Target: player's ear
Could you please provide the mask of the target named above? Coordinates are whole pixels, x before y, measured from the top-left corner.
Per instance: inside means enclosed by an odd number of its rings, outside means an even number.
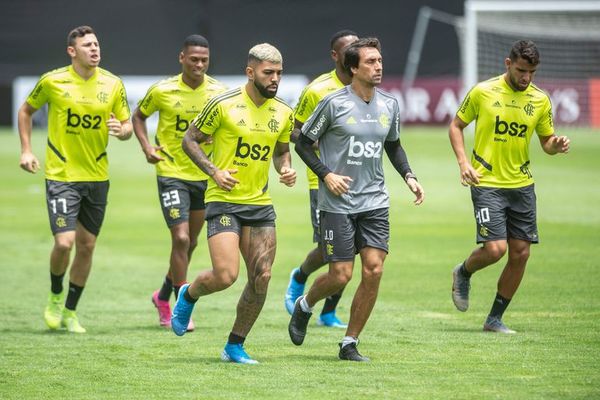
[[[511,59],[507,57],[504,62],[507,69],[511,66]]]
[[[245,71],[246,73],[247,78],[250,80],[254,80],[254,70],[251,66],[247,66]]]
[[[73,58],[74,57],[76,56],[76,51],[74,47],[75,46],[67,46],[67,48],[66,50],[68,55]]]
[[[185,55],[183,51],[182,50],[179,54],[179,60],[180,64],[183,64],[184,59]]]

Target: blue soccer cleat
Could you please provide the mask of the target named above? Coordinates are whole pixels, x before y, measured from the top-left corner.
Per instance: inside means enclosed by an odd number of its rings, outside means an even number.
[[[317,321],[317,325],[336,328],[341,328],[345,329],[348,325],[343,323],[336,315],[335,310],[328,313],[322,314],[318,317]]]
[[[251,358],[245,351],[242,344],[233,344],[227,343],[221,355],[221,359],[226,362],[230,362],[244,364],[258,364],[259,362]]]
[[[285,296],[285,305],[286,309],[290,315],[292,315],[294,308],[295,303],[298,297],[300,297],[304,292],[305,284],[298,283],[294,278],[295,273],[300,269],[296,268],[291,271],[290,279]]]
[[[174,333],[179,336],[183,336],[188,329],[189,324],[194,306],[194,303],[190,303],[184,299],[184,293],[188,291],[189,284],[185,284],[181,286],[178,297],[171,315],[171,327]]]

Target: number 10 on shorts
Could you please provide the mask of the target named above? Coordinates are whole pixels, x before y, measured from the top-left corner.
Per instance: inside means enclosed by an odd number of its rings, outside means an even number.
[[[490,221],[489,210],[487,207],[486,208],[482,208],[477,210],[476,213],[476,218],[479,224],[481,224],[486,223]]]

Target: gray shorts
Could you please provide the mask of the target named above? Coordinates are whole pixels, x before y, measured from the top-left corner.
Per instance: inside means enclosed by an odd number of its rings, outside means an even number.
[[[318,203],[318,189],[310,189],[309,192],[310,201],[310,205],[311,221],[313,229],[313,242],[316,243],[320,242],[319,216]]]
[[[207,237],[209,238],[219,233],[226,232],[234,232],[241,237],[242,226],[260,227],[275,227],[276,214],[272,205],[262,206],[237,204],[222,202],[208,202],[206,209]]]
[[[75,230],[77,221],[81,223],[85,229],[94,235],[98,236],[104,219],[107,202],[107,197],[109,189],[109,181],[91,182],[65,182],[50,180],[46,179],[46,193],[47,207],[50,225],[53,235],[62,232]]]
[[[157,176],[157,182],[159,199],[164,218],[169,228],[178,224],[189,220],[189,215],[191,210],[204,210],[205,206],[204,199],[207,186],[207,181],[190,181],[169,177],[165,177]]]
[[[356,254],[364,247],[371,247],[380,249],[388,252],[389,232],[389,212],[388,208],[384,208],[351,214],[340,214],[323,211],[320,212],[320,228],[324,259],[328,262],[353,260]]]
[[[518,239],[534,243],[539,242],[536,220],[536,197],[533,184],[522,188],[505,188],[471,187],[471,194],[477,226],[477,243],[498,240]]]

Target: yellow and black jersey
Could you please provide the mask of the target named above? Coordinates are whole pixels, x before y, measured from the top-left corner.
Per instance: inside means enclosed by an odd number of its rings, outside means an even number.
[[[45,164],[45,174],[47,179],[69,182],[82,181],[103,181],[108,179],[108,162],[106,152],[108,141],[108,131],[107,122],[112,112],[119,121],[130,119],[130,113],[125,90],[121,79],[107,71],[98,67],[93,76],[86,80],[76,73],[71,65],[45,73],[25,101],[37,110],[48,102],[48,140]]]
[[[533,184],[533,178],[529,168],[529,144],[534,131],[541,136],[548,136],[554,134],[552,111],[549,95],[533,84],[523,91],[514,91],[505,80],[504,75],[496,77],[478,84],[466,95],[457,113],[457,117],[467,124],[474,120],[476,121],[474,150],[471,159],[472,165],[481,175],[479,186],[507,188],[516,188]]]
[[[247,94],[245,88],[241,87],[227,91],[215,97],[207,103],[203,110],[192,122],[197,129],[213,138],[213,150],[212,161],[218,169],[234,169],[238,171],[234,176],[239,182],[229,193],[217,186],[213,180],[209,180],[205,202],[216,202],[214,201],[251,205],[267,205],[272,204],[268,189],[268,175],[272,156],[277,142],[288,143],[293,125],[293,111],[284,101],[276,97],[257,107]]]
[[[335,70],[321,75],[308,84],[302,92],[294,112],[294,118],[300,122],[305,123],[322,99],[329,94],[345,86],[339,79]],[[309,189],[318,189],[319,185],[317,176],[307,167],[307,177],[309,185]]]
[[[194,90],[183,82],[181,73],[157,83],[150,88],[143,99],[138,104],[139,109],[144,115],[149,116],[158,111],[159,119],[156,135],[156,144],[163,147],[161,151],[164,160],[156,164],[157,176],[169,177],[192,181],[207,180],[207,175],[196,166],[183,151],[181,143],[191,121],[196,117],[208,100],[216,95],[225,91],[226,87],[212,77],[206,75],[203,83]],[[212,144],[203,144],[202,149],[209,156],[212,152]]]

